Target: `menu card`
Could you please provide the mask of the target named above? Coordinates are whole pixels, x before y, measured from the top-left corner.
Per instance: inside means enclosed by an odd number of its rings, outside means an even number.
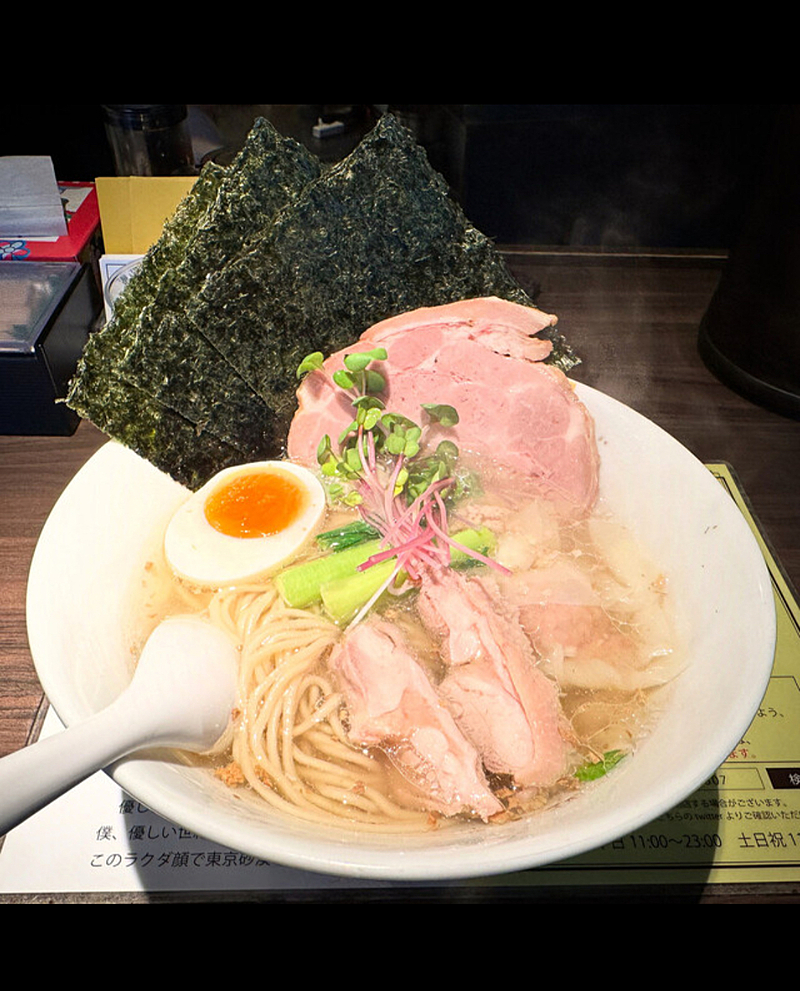
[[[441,888],[479,888],[606,885],[800,882],[800,611],[795,595],[757,524],[731,468],[722,462],[707,466],[734,499],[751,526],[769,567],[777,612],[777,642],[774,667],[764,699],[747,733],[714,776],[676,807],[630,835],[570,860],[513,874],[437,884]],[[269,864],[213,844],[169,823],[125,795],[102,771],[9,833],[0,852],[0,895],[51,893],[137,892],[320,891],[339,889],[410,888],[415,884],[330,877]],[[43,733],[56,732],[60,727],[52,711],[45,718]]]

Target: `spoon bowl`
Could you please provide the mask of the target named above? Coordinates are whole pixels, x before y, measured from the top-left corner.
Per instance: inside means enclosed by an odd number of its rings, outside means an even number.
[[[154,747],[173,747],[196,752],[208,751],[226,730],[236,698],[238,650],[226,633],[197,616],[174,616],[160,623],[148,638],[129,686],[105,709],[57,734],[31,745],[0,760],[0,836],[93,773],[134,752]]]

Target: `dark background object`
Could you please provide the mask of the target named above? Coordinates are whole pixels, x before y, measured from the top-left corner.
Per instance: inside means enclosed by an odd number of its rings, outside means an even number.
[[[53,160],[56,176],[59,181],[92,181],[98,176],[111,176],[115,175],[113,156],[105,134],[101,105],[72,105],[57,103],[35,105],[8,103],[0,106],[0,155],[49,155]]]
[[[197,120],[211,124],[228,159],[239,149],[256,116],[266,116],[281,133],[297,138],[328,164],[345,156],[387,107],[411,128],[475,226],[500,244],[650,248],[728,248],[732,244],[766,144],[770,140],[780,104],[506,105],[319,105],[189,105],[189,130],[195,140]],[[116,173],[113,155],[105,134],[102,105],[7,105],[0,107],[0,154],[50,154],[59,179],[85,180]],[[334,139],[314,139],[311,129],[318,119],[342,119],[347,129]]]
[[[784,414],[800,418],[800,105],[787,105],[780,112],[772,139],[763,150],[759,180],[744,212],[739,231],[699,331],[698,342],[700,353],[710,370],[727,385],[753,401]]]
[[[106,135],[114,156],[115,174],[119,176],[172,176],[196,174],[191,138],[188,127],[188,105],[102,105]]]
[[[197,158],[204,160],[212,159],[223,166],[230,164],[241,147],[256,118],[262,116],[271,122],[278,132],[301,143],[318,158],[325,168],[347,156],[374,125],[382,111],[370,105],[190,105],[190,124]],[[327,123],[340,122],[344,129],[324,137],[315,137],[314,126],[320,121]],[[204,147],[210,140],[212,147]]]
[[[446,105],[416,109],[421,136],[435,165],[444,173],[473,224],[500,243],[558,246],[693,248],[724,248],[730,245],[776,117],[777,107],[769,104],[621,105]]]
[[[385,105],[192,105],[190,111],[203,114],[214,123],[230,161],[257,115],[264,115],[283,133],[295,137],[328,164],[345,156],[386,108],[410,128],[476,227],[498,243],[558,247],[725,249],[731,244],[779,108],[773,104],[619,105],[454,105],[390,104]],[[334,139],[314,139],[311,128],[318,118],[344,120],[346,130]]]

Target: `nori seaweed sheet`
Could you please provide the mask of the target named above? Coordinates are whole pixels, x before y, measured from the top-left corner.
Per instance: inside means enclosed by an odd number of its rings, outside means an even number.
[[[108,384],[104,389],[96,371],[103,367],[112,369],[121,351],[120,340],[131,331],[145,306],[151,301],[160,281],[178,262],[187,244],[216,197],[225,170],[209,162],[202,170],[197,180],[177,207],[173,216],[166,221],[161,235],[145,254],[140,265],[116,301],[111,319],[99,330],[90,335],[68,389],[66,403],[88,419],[93,419],[90,411],[111,401]],[[84,372],[88,362],[94,362],[93,375]]]
[[[90,339],[66,400],[74,410],[193,490],[222,468],[242,461],[281,455],[296,402],[296,366],[309,351],[331,352],[352,343],[374,322],[409,309],[490,294],[534,306],[510,273],[493,243],[471,225],[409,131],[385,114],[349,157],[323,173],[317,160],[297,143],[279,136],[265,120],[258,120],[237,159],[220,175],[217,192],[166,231],[165,242],[152,251],[154,259],[171,259],[147,289],[139,289],[123,313]],[[577,361],[561,336],[548,331],[554,342],[552,361],[566,370]]]
[[[245,378],[273,412],[277,436],[285,436],[296,405],[296,367],[307,353],[318,350],[327,353],[352,344],[369,325],[398,312],[472,297],[493,295],[529,305],[533,304],[509,272],[493,243],[471,225],[409,131],[386,114],[350,155],[305,188],[298,198],[244,254],[220,271],[210,275],[181,320],[192,323]]]
[[[181,306],[210,273],[218,270],[244,250],[251,237],[260,236],[280,210],[294,199],[298,192],[321,173],[320,161],[294,139],[283,136],[265,118],[257,118],[242,148],[228,168],[215,201],[186,248],[184,256],[170,278],[159,290],[151,305],[155,307],[163,305],[168,312]]]
[[[186,329],[174,314],[168,314],[161,322],[158,331],[159,347],[166,349],[169,361],[153,362],[151,352],[152,338],[140,333],[132,337],[114,371],[122,381],[141,390],[151,398],[189,420],[197,429],[239,448],[243,455],[242,460],[256,460],[275,449],[274,420],[264,402],[202,337]]]
[[[205,445],[223,444],[224,453],[238,451],[237,461],[256,459],[272,448],[274,423],[262,401],[200,336],[188,334],[174,319],[208,274],[240,251],[249,238],[265,230],[275,215],[321,170],[318,161],[298,143],[279,134],[266,120],[259,118],[230,168],[216,171],[220,181],[210,197],[211,182],[203,182],[196,198],[196,211],[182,210],[179,241],[176,222],[168,226],[145,260],[153,255],[166,264],[157,280],[138,280],[136,299],[123,308],[124,318],[115,317],[90,339],[69,390],[66,402],[83,416],[142,453],[140,433],[117,414],[111,424],[109,409],[125,410],[130,417],[137,416],[137,402],[149,402],[159,415],[144,433],[150,458],[172,474],[204,480],[191,468],[194,458],[206,462]],[[157,452],[161,438],[166,453]],[[205,168],[193,190],[204,180]]]
[[[218,470],[247,460],[241,450],[198,429],[192,423],[130,383],[119,383],[112,372],[103,367],[98,368],[89,356],[83,368],[84,392],[92,397],[90,408],[84,409],[79,398],[75,400],[75,409],[79,415],[92,420],[98,428],[189,488],[195,490]]]
[[[168,463],[154,448],[160,422],[158,404],[150,403],[145,393],[120,379],[115,367],[123,350],[120,343],[130,332],[144,307],[151,301],[161,278],[178,264],[187,244],[216,198],[225,170],[213,163],[207,163],[190,190],[178,205],[173,216],[166,221],[159,239],[146,253],[139,267],[115,302],[114,313],[109,321],[89,337],[68,389],[65,402],[81,416],[92,421],[102,430],[155,463]]]
[[[112,321],[121,326],[129,326],[152,299],[161,277],[179,264],[188,243],[215,201],[225,173],[224,167],[208,161],[203,167],[196,181],[178,205],[174,213],[165,223],[160,237],[145,254],[139,266],[116,301]]]

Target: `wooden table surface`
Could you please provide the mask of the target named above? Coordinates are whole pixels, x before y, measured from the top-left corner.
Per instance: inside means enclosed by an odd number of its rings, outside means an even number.
[[[736,474],[764,533],[791,583],[800,588],[800,523],[798,519],[798,487],[800,483],[800,422],[760,407],[732,392],[709,372],[697,354],[697,329],[719,278],[723,257],[693,253],[653,253],[551,252],[507,248],[509,266],[543,309],[558,314],[560,328],[584,360],[572,376],[605,392],[638,411],[668,431],[701,460],[729,462]],[[106,438],[86,421],[71,438],[0,436],[0,756],[22,747],[29,738],[44,702],[26,637],[25,598],[27,575],[36,542],[47,516],[67,482]],[[774,886],[718,892],[708,889],[696,895],[699,900],[795,897],[798,890]]]

